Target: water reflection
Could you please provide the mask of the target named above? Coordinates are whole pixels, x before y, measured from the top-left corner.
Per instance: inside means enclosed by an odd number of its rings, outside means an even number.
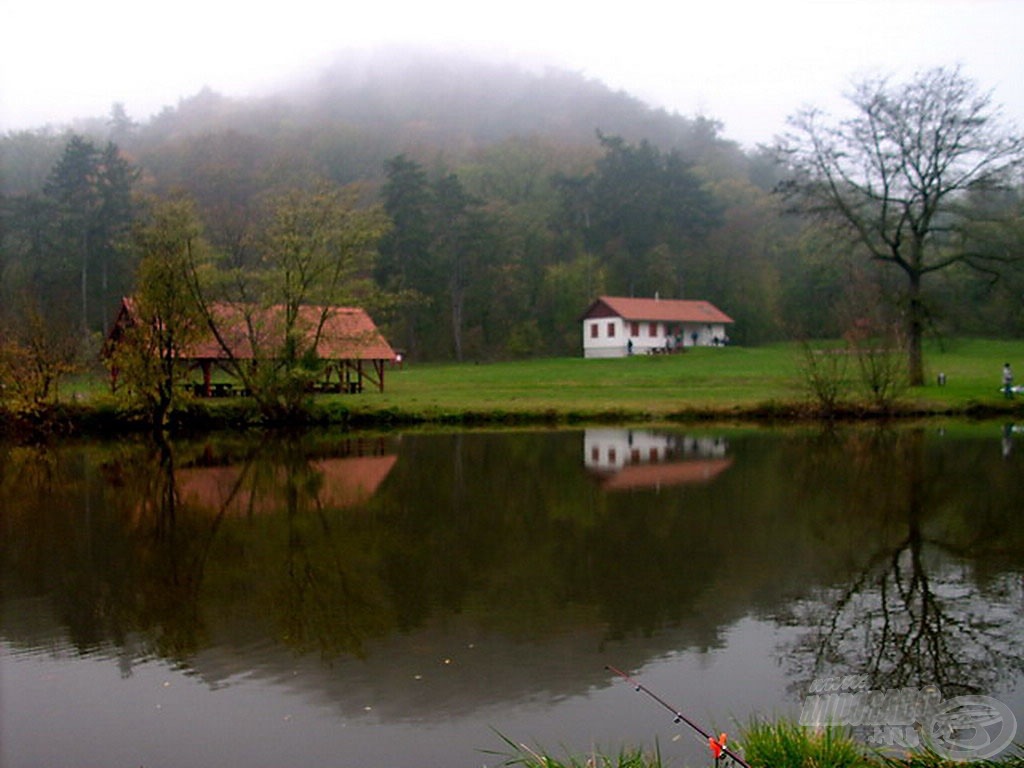
[[[659,489],[664,486],[708,482],[732,465],[732,459],[726,457],[727,441],[720,435],[697,436],[629,429],[587,429],[584,434],[584,465],[599,480],[603,490]]]
[[[922,430],[895,433],[878,432],[844,440],[844,451],[832,454],[856,483],[849,492],[837,497],[837,514],[855,521],[860,531],[842,533],[850,542],[859,541],[863,553],[850,552],[850,566],[842,584],[823,585],[812,593],[814,599],[793,604],[791,619],[811,629],[790,652],[792,660],[803,667],[797,681],[837,671],[864,674],[875,688],[938,686],[945,696],[989,692],[1024,674],[1024,659],[1019,652],[1024,604],[1019,523],[1020,480],[1011,473],[985,471],[985,464],[995,459],[991,451],[971,451],[969,445],[929,442]],[[821,461],[804,479],[805,483],[827,482],[840,475],[840,468]]]
[[[290,691],[330,707],[335,717],[389,727],[413,723],[447,728],[488,715],[447,764],[478,765],[473,750],[491,745],[486,725],[523,728],[517,739],[541,738],[559,726],[548,746],[588,744],[594,731],[645,740],[648,714],[608,710],[593,724],[594,709],[613,705],[614,683],[602,668],[609,662],[637,673],[672,699],[682,689],[712,718],[743,713],[743,706],[794,707],[813,676],[866,673],[877,688],[937,683],[945,694],[1010,691],[1024,676],[1018,647],[1024,624],[1021,453],[1004,451],[1002,428],[952,426],[943,434],[919,429],[786,432],[614,430],[353,437],[329,433],[255,438],[235,436],[169,443],[0,445],[0,647],[8,658],[110,659],[127,679],[146,676],[154,661],[174,665],[211,690],[257,684],[262,698]],[[339,737],[325,724],[323,734],[303,733],[304,743],[326,747]],[[373,764],[357,744],[347,744],[352,766]],[[389,764],[421,764],[422,750],[410,744],[408,760]],[[7,750],[29,737],[3,734]],[[259,763],[255,754],[235,755],[233,762]]]
[[[1015,439],[1024,433],[1024,426],[1008,423],[1003,426],[1002,453],[1004,459],[1009,458],[1014,448]]]

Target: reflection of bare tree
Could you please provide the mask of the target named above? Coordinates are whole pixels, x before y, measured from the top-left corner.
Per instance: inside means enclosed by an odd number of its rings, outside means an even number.
[[[332,441],[320,446],[296,437],[278,436],[266,440],[174,445],[158,437],[123,452],[102,466],[112,497],[127,502],[124,528],[118,531],[124,542],[112,555],[117,562],[88,570],[102,574],[124,574],[125,588],[98,590],[110,596],[102,615],[115,618],[122,630],[110,633],[97,626],[94,635],[108,634],[118,645],[129,631],[140,633],[153,653],[181,660],[205,646],[209,625],[246,604],[246,620],[269,625],[270,634],[296,650],[316,649],[328,655],[359,652],[366,638],[380,633],[390,620],[374,559],[379,555],[372,526],[362,527],[358,516],[347,516],[341,511],[366,500],[389,470],[396,458],[384,454],[383,443],[349,445]],[[75,590],[71,602],[81,602]]]
[[[217,511],[211,515],[199,513],[182,500],[178,480],[175,448],[159,433],[153,439],[149,462],[152,469],[142,475],[150,484],[149,491],[140,496],[142,500],[135,524],[141,569],[138,590],[145,598],[140,605],[139,628],[149,628],[158,654],[179,659],[201,648],[206,634],[200,608],[200,594],[212,548],[229,507],[242,486],[245,478],[244,472]]]
[[[287,544],[284,556],[284,573],[278,587],[275,618],[287,644],[299,650],[317,649],[324,657],[348,653],[361,656],[366,639],[382,634],[391,624],[389,606],[372,574],[379,570],[366,555],[374,549],[359,546],[358,531],[340,529],[340,520],[325,507],[321,493],[324,475],[295,441],[287,441],[278,447],[276,458],[284,472],[280,488],[287,525]]]
[[[885,522],[900,521],[901,534],[861,540],[861,545],[876,548],[844,587],[826,590],[797,610],[795,621],[812,628],[791,651],[791,659],[798,668],[801,688],[813,678],[864,674],[875,689],[938,686],[945,696],[990,692],[1024,670],[1024,661],[1019,654],[1019,639],[1024,632],[1019,578],[1005,572],[981,587],[970,583],[974,578],[970,557],[985,557],[983,542],[992,532],[980,531],[974,544],[951,543],[941,533],[929,535],[927,522],[935,477],[927,478],[923,434],[917,431],[902,437],[895,449],[882,452],[872,461],[892,462],[888,468],[903,502]],[[884,471],[879,463],[873,469]]]

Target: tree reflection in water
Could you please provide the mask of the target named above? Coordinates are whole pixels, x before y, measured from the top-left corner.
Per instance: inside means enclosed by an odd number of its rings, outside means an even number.
[[[787,620],[810,629],[796,646],[785,650],[797,674],[793,686],[805,692],[812,678],[864,675],[873,689],[937,686],[945,698],[972,693],[990,694],[1011,685],[1024,671],[1024,658],[1020,654],[1020,639],[1024,634],[1024,587],[1019,569],[1001,570],[999,561],[1020,551],[1021,538],[1016,520],[1020,502],[1020,488],[994,487],[984,494],[972,493],[975,476],[996,483],[1001,475],[973,474],[979,460],[992,461],[991,452],[983,458],[964,452],[965,463],[958,462],[956,452],[937,450],[921,430],[848,434],[839,440],[824,438],[826,458],[807,468],[802,482],[815,484],[827,476],[844,476],[830,461],[853,465],[852,479],[861,489],[836,496],[840,517],[857,518],[863,523],[857,541],[860,564],[843,584],[824,588],[793,606]]]
[[[1017,525],[1024,500],[1018,455],[1002,458],[999,436],[945,440],[921,430],[855,429],[808,435],[803,432],[701,437],[643,432],[463,433],[364,438],[334,434],[226,436],[174,443],[66,444],[51,449],[0,446],[1,576],[7,606],[34,601],[52,608],[51,638],[64,637],[83,655],[107,644],[189,665],[202,650],[263,644],[331,659],[369,657],[375,644],[433,630],[456,617],[468,633],[490,632],[514,642],[555,643],[570,636],[622,654],[636,640],[634,664],[689,648],[702,653],[721,645],[728,628],[747,616],[766,617],[806,629],[800,642],[782,649],[797,691],[818,675],[867,674],[875,687],[939,685],[947,696],[966,691],[989,692],[1024,673],[1017,649],[1022,634],[1020,573],[1024,559],[1024,527]],[[11,609],[2,616],[5,640],[41,645],[31,611]],[[586,669],[565,675],[567,694],[594,684]]]

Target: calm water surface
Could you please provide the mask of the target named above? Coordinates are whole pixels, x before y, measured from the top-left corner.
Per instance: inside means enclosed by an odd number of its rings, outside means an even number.
[[[607,663],[626,669],[698,722],[727,731],[754,715],[796,714],[812,680],[825,675],[866,675],[876,689],[936,684],[947,697],[971,691],[999,697],[1024,724],[1024,435],[1001,425],[948,425],[944,427],[818,431],[602,429],[546,432],[475,432],[386,435],[223,436],[159,445],[144,441],[0,447],[0,767],[50,766],[342,766],[352,768],[466,768],[503,762],[504,736],[559,755],[658,743],[668,765],[706,765],[705,748],[655,704],[606,671]]]

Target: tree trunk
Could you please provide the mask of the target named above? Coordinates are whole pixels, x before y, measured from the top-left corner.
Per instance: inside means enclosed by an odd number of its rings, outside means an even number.
[[[89,331],[87,294],[88,288],[88,244],[86,235],[83,234],[81,246],[81,268],[80,281],[82,321],[82,331],[84,336],[88,336]]]
[[[922,342],[924,323],[924,310],[921,298],[921,274],[917,272],[909,272],[909,281],[907,327],[908,377],[909,385],[915,387],[924,385],[923,355]]]
[[[462,332],[463,316],[463,293],[461,287],[453,287],[451,312],[453,343],[456,361],[463,362]]]

